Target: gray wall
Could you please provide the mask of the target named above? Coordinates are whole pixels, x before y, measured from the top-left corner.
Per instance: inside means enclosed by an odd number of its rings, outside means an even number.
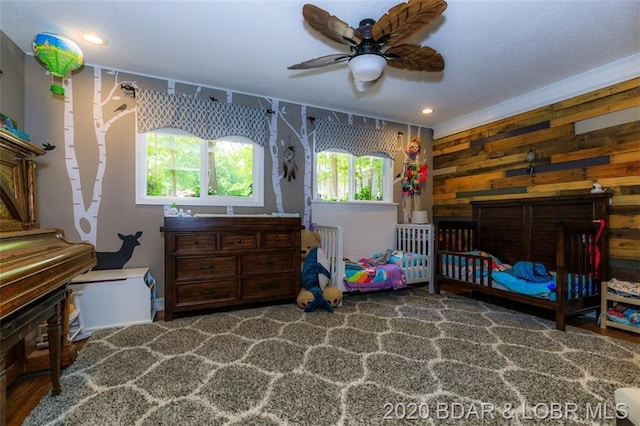
[[[6,115],[16,121],[20,130],[25,130],[25,55],[12,40],[8,38],[4,32],[0,30],[0,70],[2,70],[0,77],[0,112]]]
[[[353,124],[372,126],[404,134],[399,140],[399,149],[394,166],[394,176],[402,172],[405,148],[409,137],[421,136],[423,146],[420,161],[431,164],[432,130],[402,123],[390,122],[279,101],[276,109],[272,99],[234,93],[228,90],[180,83],[86,66],[75,72],[65,86],[66,98],[50,94],[50,78],[36,58],[26,56],[26,107],[27,129],[35,145],[48,142],[58,147],[38,159],[37,186],[41,227],[63,228],[68,239],[75,241],[84,239],[94,243],[98,251],[117,251],[121,244],[118,233],[127,234],[143,231],[140,242],[126,268],[149,266],[159,285],[159,297],[164,295],[163,237],[159,229],[163,223],[163,206],[141,206],[135,204],[135,99],[126,96],[119,87],[121,82],[133,82],[143,89],[166,91],[168,87],[175,87],[175,93],[206,98],[213,96],[221,102],[231,97],[233,103],[279,110],[275,143],[265,154],[265,208],[234,208],[235,213],[270,213],[278,210],[276,193],[278,180],[282,203],[280,210],[304,215],[310,208],[308,196],[311,190],[305,183],[305,150],[309,153],[308,141],[300,137],[303,126],[303,112],[318,119],[329,117],[345,122],[352,120]],[[300,169],[296,179],[289,182],[272,176],[272,165],[276,162],[279,171],[283,151],[291,142],[296,148],[296,161]],[[428,179],[421,206],[431,212],[431,178]],[[191,208],[194,213],[225,213],[225,207]],[[400,181],[394,184],[394,202],[401,203]],[[100,132],[104,130],[104,157],[101,157]],[[123,103],[128,104],[125,112],[116,113],[116,108]],[[307,132],[313,131],[313,124],[306,119]],[[101,164],[105,165],[103,178],[98,174]],[[399,205],[397,218],[402,221],[402,213]]]

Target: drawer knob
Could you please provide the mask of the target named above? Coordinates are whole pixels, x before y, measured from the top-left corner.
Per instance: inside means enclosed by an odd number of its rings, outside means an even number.
[[[199,244],[199,240],[197,239],[195,239],[194,242],[195,245],[198,245]]]
[[[242,239],[237,239],[236,241],[237,243],[241,243],[242,241]]]
[[[200,268],[203,269],[214,269],[215,267],[215,265],[201,265]]]
[[[275,237],[275,241],[280,241],[280,238],[279,237]]]

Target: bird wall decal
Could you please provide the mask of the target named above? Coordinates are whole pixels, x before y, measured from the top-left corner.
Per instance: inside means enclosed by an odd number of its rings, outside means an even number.
[[[129,96],[133,98],[137,97],[136,96],[136,88],[133,86],[129,84],[124,84],[124,83],[119,87],[125,92],[125,96]]]

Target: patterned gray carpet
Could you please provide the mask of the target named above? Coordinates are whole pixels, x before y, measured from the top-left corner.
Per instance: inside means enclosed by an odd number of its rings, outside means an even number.
[[[95,332],[74,363],[63,372],[61,396],[46,396],[29,416],[25,425],[219,425],[226,424],[271,425],[478,424],[615,424],[614,389],[624,386],[640,386],[640,345],[569,327],[567,332],[558,332],[550,321],[450,294],[430,295],[421,288],[345,297],[344,305],[333,314],[323,312],[304,313],[292,304],[227,312]]]

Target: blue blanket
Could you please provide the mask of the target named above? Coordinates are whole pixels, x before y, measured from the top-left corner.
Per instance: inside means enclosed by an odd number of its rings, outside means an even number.
[[[517,277],[508,272],[494,271],[492,273],[492,279],[511,291],[523,294],[541,297],[547,297],[554,301],[556,284],[553,276],[549,276],[548,282],[530,282]]]
[[[514,277],[533,283],[548,283],[549,281],[553,281],[553,278],[544,265],[540,263],[536,263],[528,261],[518,261],[513,266],[510,272]]]

